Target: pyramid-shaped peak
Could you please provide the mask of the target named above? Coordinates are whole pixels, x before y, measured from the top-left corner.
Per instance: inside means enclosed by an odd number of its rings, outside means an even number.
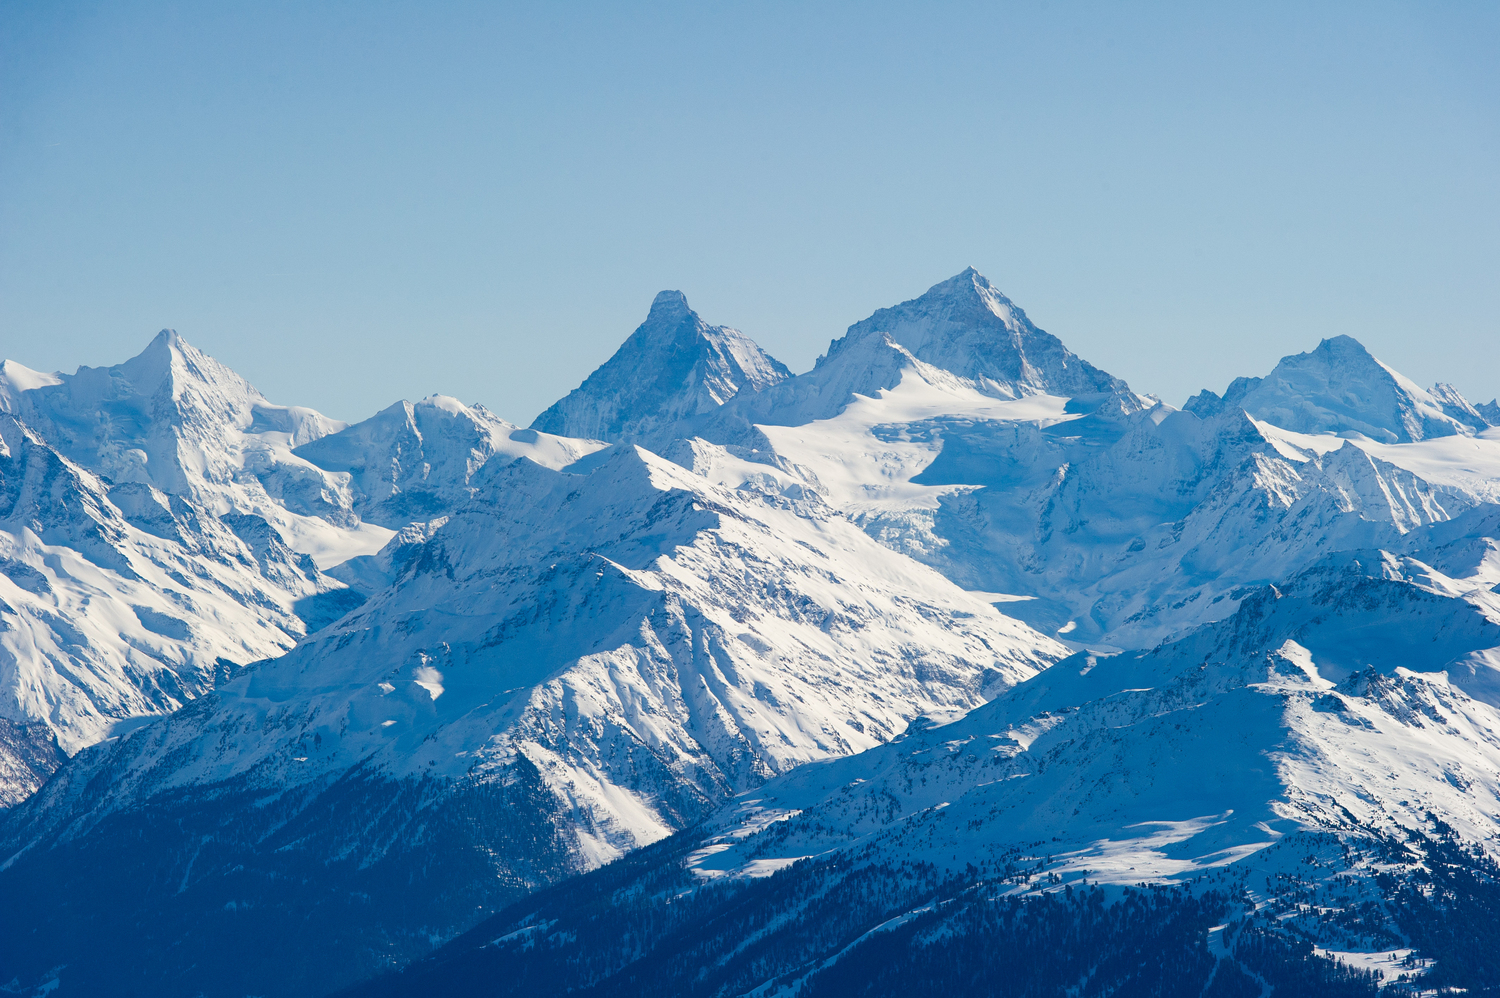
[[[262,395],[239,374],[192,345],[173,329],[162,329],[140,354],[111,368],[101,369],[132,384],[137,392],[143,395],[151,395],[167,386],[170,394],[178,397],[188,382],[215,394],[227,392],[236,399],[263,401]],[[84,376],[89,369],[81,368],[78,376]]]
[[[833,343],[818,365],[883,367],[879,359],[865,356],[882,353],[884,343],[896,344],[921,361],[969,381],[981,391],[1003,398],[1041,392],[1070,396],[1128,392],[1128,386],[1073,354],[1055,337],[1034,325],[1022,311],[972,266],[930,288],[921,296],[881,310],[851,327],[843,338]],[[889,373],[877,374],[872,370],[869,375],[851,373],[853,389],[860,394],[893,386]]]
[[[140,353],[116,366],[121,367],[139,362],[147,358],[158,358],[158,362],[171,358],[175,354],[180,354],[190,351],[201,356],[205,356],[181,337],[175,329],[165,328],[156,334]]]
[[[683,292],[676,290],[663,290],[656,295],[651,305],[648,317],[648,322],[671,317],[679,317],[692,313],[686,298]]]
[[[175,356],[180,355],[186,345],[177,332],[171,329],[162,329],[139,354],[111,368],[104,369],[117,372],[149,394],[163,378],[170,376]],[[80,368],[79,374],[83,375],[86,368]]]
[[[1357,339],[1345,334],[1322,339],[1314,350],[1283,357],[1265,378],[1237,378],[1224,393],[1220,404],[1240,407],[1256,418],[1300,433],[1358,435],[1386,443],[1407,443],[1433,437],[1472,433],[1474,429],[1447,412],[1443,401],[1379,360]],[[1210,392],[1193,398],[1192,412],[1214,407]]]
[[[609,360],[594,371],[577,389],[544,411],[530,428],[559,436],[660,445],[670,438],[671,427],[679,421],[712,410],[745,389],[760,390],[790,378],[790,372],[745,335],[729,326],[710,326],[690,310],[682,291],[665,290],[655,296],[648,316]]]
[[[972,287],[988,289],[993,289],[993,286],[983,274],[970,265],[954,276],[933,286],[929,293],[942,289]]]
[[[1347,360],[1356,360],[1381,364],[1358,339],[1346,334],[1341,334],[1331,337],[1323,338],[1314,352],[1338,359]]]
[[[952,277],[933,286],[915,301],[920,302],[934,300],[962,300],[992,306],[996,304],[1011,305],[1010,300],[1005,296],[982,274],[971,266]]]
[[[147,483],[172,494],[208,495],[240,475],[247,450],[242,443],[245,434],[286,433],[296,444],[308,441],[343,427],[310,409],[273,405],[242,376],[184,340],[174,329],[162,329],[134,357],[107,367],[80,366],[75,374],[51,376],[32,385],[6,402],[66,457],[117,482]]]

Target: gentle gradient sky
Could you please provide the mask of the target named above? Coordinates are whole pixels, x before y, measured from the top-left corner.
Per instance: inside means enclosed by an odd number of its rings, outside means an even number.
[[[1500,394],[1500,4],[1482,3],[573,4],[192,2],[163,3],[0,0],[0,353],[45,371],[120,362],[168,325],[247,376],[271,398],[355,421],[400,398],[449,393],[522,423],[577,384],[641,321],[656,290],[678,287],[706,320],[741,327],[795,370],[804,370],[850,324],[973,264],[1083,357],[1174,404],[1344,332],[1423,384],[1449,379],[1477,401]]]

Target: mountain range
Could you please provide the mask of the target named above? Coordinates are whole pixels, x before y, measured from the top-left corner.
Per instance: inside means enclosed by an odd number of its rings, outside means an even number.
[[[0,917],[0,979],[15,994],[634,993],[912,993],[911,979],[953,991],[932,960],[979,975],[1028,932],[1096,933],[1080,977],[1038,966],[1028,987],[1078,994],[1164,987],[1101,954],[1169,947],[1189,991],[1321,988],[1500,987],[1500,972],[1428,938],[1463,906],[1491,905],[1500,815],[1500,403],[1472,404],[1448,384],[1422,389],[1343,336],[1176,409],[1081,360],[972,269],[851,326],[806,373],[794,375],[737,329],[704,323],[678,291],[663,291],[618,352],[526,429],[443,395],[398,403],[353,426],[278,404],[168,330],[119,366],[45,375],[6,360],[0,379]],[[1140,909],[1158,926],[1146,943],[1113,914]],[[1474,882],[1434,892],[1430,880],[1452,867]]]

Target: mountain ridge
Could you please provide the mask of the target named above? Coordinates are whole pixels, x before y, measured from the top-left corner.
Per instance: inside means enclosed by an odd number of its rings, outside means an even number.
[[[1238,406],[1256,417],[1293,431],[1308,433],[1357,433],[1385,443],[1412,443],[1437,436],[1468,435],[1486,427],[1454,417],[1450,409],[1465,418],[1482,421],[1480,414],[1450,386],[1441,386],[1443,398],[1435,396],[1376,359],[1353,337],[1342,335],[1324,339],[1314,351],[1284,357],[1266,378],[1238,378],[1229,387],[1222,398],[1206,390],[1188,401],[1187,408],[1211,414],[1224,406]]]
[[[1368,855],[1420,826],[1426,848],[1491,849],[1500,653],[1500,440],[1456,389],[1424,390],[1338,337],[1177,411],[1081,360],[972,269],[850,327],[809,372],[793,376],[736,330],[708,325],[673,291],[582,386],[548,410],[572,436],[518,426],[445,395],[399,402],[352,426],[267,402],[249,384],[167,332],[127,365],[47,376],[8,362],[0,372],[0,650],[0,688],[23,667],[57,698],[123,705],[81,713],[64,739],[45,704],[0,712],[0,768],[15,805],[0,813],[0,899],[0,935],[36,941],[0,960],[0,978],[45,993],[314,994],[414,959],[545,886],[579,874],[644,899],[600,916],[658,919],[653,883],[765,917],[767,947],[806,954],[745,988],[800,989],[881,924],[949,926],[935,890],[1011,898],[1094,882],[1211,882],[1231,913],[1248,875],[1304,878],[1330,911],[1340,876],[1383,905]],[[482,940],[526,976],[554,956],[577,967],[575,941],[535,933],[518,908]],[[1263,966],[1212,939],[1182,939],[1228,979]],[[685,944],[741,974],[757,973],[690,924]],[[1363,960],[1362,943],[1312,918],[1307,938]],[[776,907],[800,894],[846,898],[843,910]],[[1369,938],[1403,939],[1386,915]]]

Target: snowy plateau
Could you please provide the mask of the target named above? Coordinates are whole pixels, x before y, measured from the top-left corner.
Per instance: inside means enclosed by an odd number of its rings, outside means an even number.
[[[663,291],[617,353],[526,428],[444,395],[397,403],[353,426],[270,400],[169,330],[126,363],[64,374],[0,367],[0,994],[37,995],[1116,995],[1230,997],[1500,992],[1500,402],[1472,403],[1446,383],[1423,389],[1342,335],[1175,409],[1080,359],[972,269],[851,326],[807,372],[795,375],[740,331],[702,321],[679,291]]]

